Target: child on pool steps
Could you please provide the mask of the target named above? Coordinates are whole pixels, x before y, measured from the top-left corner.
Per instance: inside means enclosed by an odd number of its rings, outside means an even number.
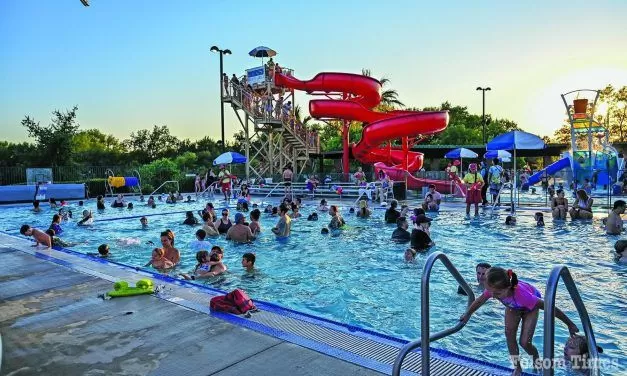
[[[519,281],[517,275],[513,271],[497,267],[491,267],[487,272],[485,292],[469,306],[467,311],[460,317],[460,321],[467,322],[475,311],[479,309],[489,298],[494,298],[500,301],[505,307],[505,334],[508,348],[514,368],[513,376],[522,375],[522,368],[520,364],[519,348],[516,339],[518,327],[522,321],[522,327],[519,342],[527,354],[532,355],[535,366],[539,360],[538,350],[532,343],[540,309],[544,309],[544,302],[539,291],[532,285],[523,281]],[[571,335],[575,334],[578,330],[577,326],[559,309],[555,307],[556,317],[566,324]]]

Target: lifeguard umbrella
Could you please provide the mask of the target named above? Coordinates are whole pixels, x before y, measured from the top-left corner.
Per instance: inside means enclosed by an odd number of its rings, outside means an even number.
[[[263,58],[266,57],[272,57],[277,55],[276,51],[268,47],[262,46],[258,46],[249,52],[249,55],[253,57],[262,58],[262,66],[263,64]]]
[[[236,152],[225,152],[219,156],[213,161],[213,165],[230,164],[237,164],[246,163],[247,161],[246,157]]]
[[[445,154],[445,158],[450,159],[455,159],[459,158],[461,160],[460,163],[460,169],[459,173],[462,177],[463,175],[463,158],[477,158],[478,154],[473,151],[469,149],[465,148],[461,147],[463,148],[458,148],[451,150]]]
[[[497,136],[486,144],[486,151],[513,150],[514,168],[513,186],[512,191],[517,190],[516,150],[537,150],[547,148],[545,143],[539,136],[523,131],[511,131]],[[512,210],[513,208],[513,195],[512,197]]]

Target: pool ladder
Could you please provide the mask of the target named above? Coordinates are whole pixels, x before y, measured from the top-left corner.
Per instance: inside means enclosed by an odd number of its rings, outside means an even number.
[[[557,287],[561,277],[576,307],[587,339],[590,358],[590,376],[600,376],[599,363],[599,355],[589,316],[572,277],[567,267],[563,265],[553,267],[547,283],[545,298],[544,322],[543,363],[551,366],[543,368],[543,376],[554,376],[554,370],[552,359],[554,359],[555,303]],[[429,287],[431,271],[436,261],[440,260],[445,266],[468,296],[468,306],[474,301],[475,297],[471,288],[445,254],[441,252],[435,252],[426,259],[421,280],[421,339],[409,343],[402,347],[394,362],[392,376],[399,376],[401,372],[401,367],[405,358],[410,352],[419,347],[421,348],[421,376],[430,376],[430,342],[438,340],[461,330],[466,325],[460,321],[452,327],[430,335],[430,325]]]

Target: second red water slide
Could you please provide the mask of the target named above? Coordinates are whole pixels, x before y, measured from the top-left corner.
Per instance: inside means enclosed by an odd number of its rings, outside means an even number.
[[[275,85],[282,86],[311,93],[343,94],[345,100],[311,100],[309,104],[309,111],[313,117],[321,119],[338,119],[359,121],[369,123],[363,128],[361,141],[352,145],[353,156],[363,163],[385,162],[387,169],[401,169],[407,155],[407,171],[412,172],[419,170],[423,163],[423,153],[406,151],[390,147],[381,147],[385,142],[406,137],[414,137],[442,132],[448,124],[448,111],[426,112],[403,111],[377,112],[370,110],[380,102],[381,98],[380,94],[381,84],[373,78],[361,75],[346,73],[319,73],[313,79],[306,81],[299,80],[293,77],[277,73],[275,77]],[[393,175],[399,175],[400,171]]]

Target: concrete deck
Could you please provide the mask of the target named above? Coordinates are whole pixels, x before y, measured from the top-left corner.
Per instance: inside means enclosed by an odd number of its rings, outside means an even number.
[[[15,249],[2,247],[0,251],[0,331],[4,347],[1,375],[221,375],[382,375],[377,372],[241,327],[153,296],[141,296],[125,299],[102,300],[98,295],[111,289],[110,281],[74,271]]]
[[[4,348],[0,375],[239,375],[253,372],[258,375],[374,375],[389,374],[395,359],[404,341],[296,312],[270,303],[256,301],[260,311],[247,318],[228,314],[210,312],[208,307],[211,297],[224,292],[204,286],[88,256],[68,250],[33,248],[30,241],[0,232],[0,331]],[[509,375],[512,370],[440,350],[431,350],[431,375],[444,376],[471,375],[476,376]],[[112,281],[124,280],[133,283],[142,278],[152,278],[158,288],[156,294],[106,300],[98,296],[112,288]],[[412,351],[403,362],[403,374],[415,374],[421,368],[421,353]]]

